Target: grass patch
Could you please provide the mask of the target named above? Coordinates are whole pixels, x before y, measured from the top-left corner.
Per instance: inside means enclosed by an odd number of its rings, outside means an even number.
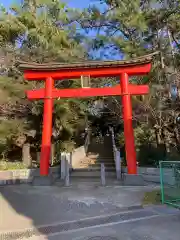
[[[26,169],[27,167],[21,162],[12,162],[4,161],[0,161],[0,171],[11,170]]]
[[[143,202],[143,205],[154,204],[161,204],[161,194],[160,190],[153,190],[155,191],[147,192],[144,194]]]

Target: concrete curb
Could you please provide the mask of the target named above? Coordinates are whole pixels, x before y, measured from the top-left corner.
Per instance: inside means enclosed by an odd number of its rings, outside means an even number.
[[[23,184],[29,184],[33,183],[34,179],[35,179],[41,176],[40,175],[39,169],[22,169],[18,170],[14,170],[4,171],[0,171],[0,186],[8,185]],[[60,167],[58,166],[59,167],[54,167],[50,168],[50,172],[49,174],[50,178],[55,179],[59,177],[60,175]]]

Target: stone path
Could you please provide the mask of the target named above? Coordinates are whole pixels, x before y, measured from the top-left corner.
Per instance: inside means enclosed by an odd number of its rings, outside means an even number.
[[[162,210],[151,208],[142,209],[141,204],[144,192],[153,190],[156,186],[132,187],[113,186],[109,187],[97,187],[81,184],[67,188],[61,188],[56,186],[50,187],[36,187],[24,185],[18,186],[6,186],[0,188],[0,239],[5,240],[26,238],[37,239],[60,239],[67,240],[74,239],[90,240],[89,236],[98,237],[100,232],[105,240],[108,235],[107,228],[111,232],[113,227],[113,232],[120,229],[123,229],[122,224],[125,224],[123,228],[127,228],[128,224],[144,220],[157,221],[157,216],[158,218],[164,217],[164,213],[169,216],[164,219],[168,221],[173,218],[174,210],[167,212],[169,208],[162,209]],[[115,239],[131,240],[138,239],[154,240],[162,238],[117,238],[114,234]],[[171,225],[180,223],[176,215]],[[101,240],[95,238],[91,240]],[[179,213],[176,209],[175,214]],[[122,231],[123,234],[130,236]],[[165,240],[169,238],[163,238]]]
[[[29,238],[32,240],[61,240],[59,239],[68,240],[173,240],[179,240],[179,236],[180,232],[179,228],[180,220],[180,215],[176,214],[178,215],[172,216],[168,215],[164,216],[150,216],[139,219],[139,218],[123,222],[121,221],[114,223],[107,224],[103,225],[100,225],[93,227],[69,231],[61,233],[58,233],[47,236],[41,236]]]
[[[140,205],[145,191],[148,189],[152,189],[152,187],[121,187],[117,186],[111,187],[96,187],[83,184],[79,184],[70,188],[50,187],[35,187],[26,185],[6,186],[0,188],[1,197],[0,202],[1,210],[1,214],[3,221],[0,225],[0,230],[9,230],[25,228],[32,226],[36,226],[46,224],[50,224],[54,222],[74,220],[83,218],[96,216],[102,214],[108,214],[115,213],[123,207],[126,207]]]

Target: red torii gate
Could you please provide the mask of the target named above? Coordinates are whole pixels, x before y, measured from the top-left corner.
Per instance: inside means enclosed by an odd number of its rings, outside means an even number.
[[[42,64],[21,62],[19,66],[24,72],[25,79],[30,80],[45,80],[45,88],[36,90],[31,90],[27,91],[27,97],[31,100],[44,99],[43,129],[40,162],[40,175],[47,176],[49,172],[49,163],[51,148],[52,124],[53,98],[81,98],[93,96],[110,96],[121,95],[122,99],[124,126],[125,143],[127,164],[129,174],[137,174],[136,154],[134,140],[134,136],[132,122],[132,114],[131,95],[140,95],[147,94],[149,90],[148,85],[137,85],[129,84],[128,77],[136,75],[144,75],[150,73],[152,58],[154,54],[150,54],[145,56],[128,61],[94,61],[81,63],[63,64],[56,63]],[[100,77],[119,76],[120,78],[120,84],[114,87],[94,88],[66,89],[56,89],[54,86],[54,80],[75,79],[82,76]]]

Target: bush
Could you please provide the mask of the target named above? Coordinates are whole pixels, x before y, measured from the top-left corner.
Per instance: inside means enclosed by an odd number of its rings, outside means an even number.
[[[155,190],[151,192],[146,192],[143,199],[143,203],[144,205],[153,204],[161,204],[161,194],[160,190]]]
[[[25,165],[21,162],[10,162],[6,161],[2,160],[4,161],[0,161],[0,168],[1,172],[3,170],[11,170],[22,169],[26,169]]]

